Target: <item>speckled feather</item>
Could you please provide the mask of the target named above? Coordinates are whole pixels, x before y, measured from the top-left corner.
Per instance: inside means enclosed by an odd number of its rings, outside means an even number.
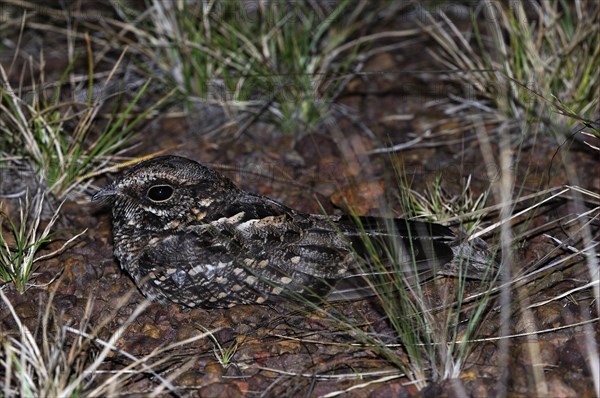
[[[361,271],[357,264],[357,256],[368,258],[363,242],[364,232],[378,241],[396,240],[401,262],[414,263],[413,257],[421,269],[431,269],[449,263],[457,253],[454,236],[448,228],[435,224],[396,220],[392,229],[388,220],[366,217],[360,219],[361,227],[350,217],[328,217],[297,212],[274,200],[240,190],[231,180],[192,160],[173,156],[162,156],[137,164],[112,183],[94,195],[93,200],[106,200],[112,206],[115,253],[121,265],[132,277],[142,292],[149,297],[160,300],[166,299],[191,307],[230,307],[238,304],[265,303],[295,295],[309,298],[329,296],[333,298],[356,297],[362,294],[336,294],[337,287],[342,292],[361,291],[351,287],[362,282]]]

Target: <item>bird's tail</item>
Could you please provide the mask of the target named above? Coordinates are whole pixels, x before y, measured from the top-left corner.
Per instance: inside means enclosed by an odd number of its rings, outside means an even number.
[[[356,266],[345,277],[338,281],[327,299],[333,301],[358,299],[376,295],[380,292],[407,284],[414,285],[438,275],[460,276],[472,279],[484,279],[495,273],[496,264],[485,243],[480,239],[469,242],[461,236],[457,236],[447,227],[433,223],[372,217],[347,218],[337,221],[345,224],[354,223],[356,233],[347,234],[356,253]]]

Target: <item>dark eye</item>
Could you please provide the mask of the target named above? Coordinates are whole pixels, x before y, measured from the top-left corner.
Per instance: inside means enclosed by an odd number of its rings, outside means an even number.
[[[150,188],[147,193],[147,197],[153,201],[157,202],[169,200],[173,194],[173,187],[166,185],[157,185]]]

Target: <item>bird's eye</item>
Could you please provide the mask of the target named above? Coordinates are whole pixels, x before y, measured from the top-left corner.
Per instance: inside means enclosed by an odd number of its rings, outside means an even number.
[[[168,185],[157,185],[150,187],[147,193],[147,197],[153,201],[158,202],[166,201],[172,197],[174,191],[172,187]]]

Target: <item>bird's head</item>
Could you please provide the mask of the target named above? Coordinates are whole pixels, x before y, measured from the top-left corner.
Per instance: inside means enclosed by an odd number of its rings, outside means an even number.
[[[232,181],[213,170],[187,158],[172,156],[160,156],[137,164],[112,183],[102,189],[91,198],[95,201],[104,201],[112,207],[114,217],[131,226],[143,221],[149,229],[165,229],[179,226],[182,222],[199,221],[212,212],[211,208],[221,205],[237,193],[238,189]]]

